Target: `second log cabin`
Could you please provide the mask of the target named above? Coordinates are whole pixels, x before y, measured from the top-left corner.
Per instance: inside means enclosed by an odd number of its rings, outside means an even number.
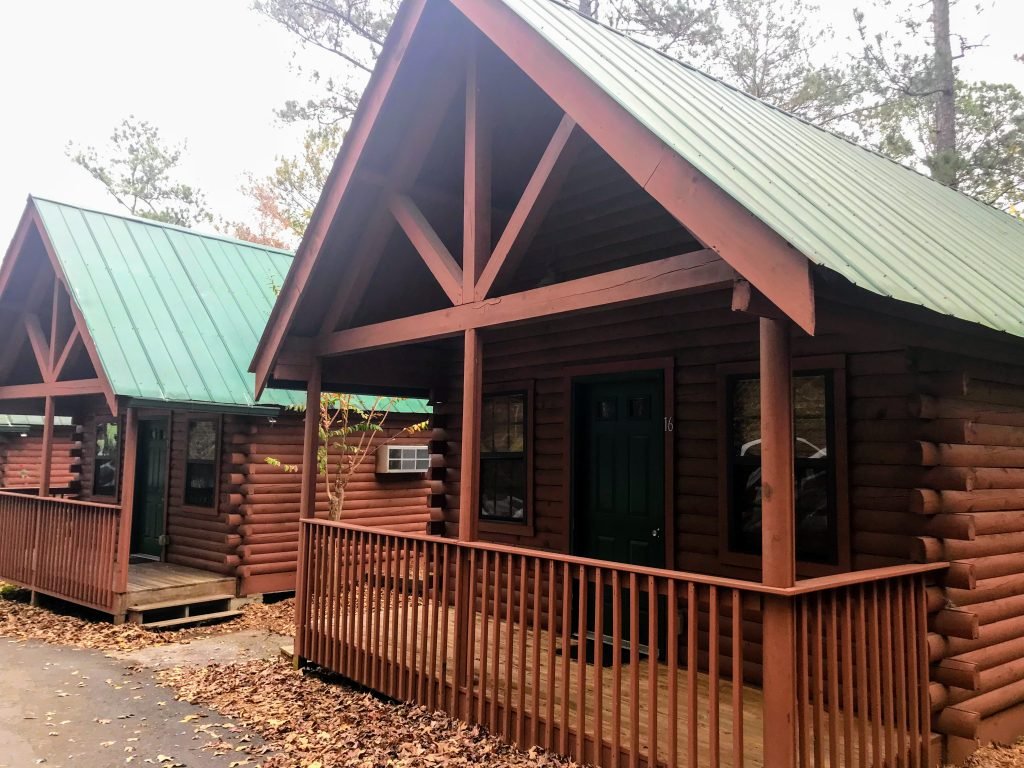
[[[144,220],[98,212],[31,197],[0,271],[0,310],[9,331],[0,346],[0,407],[23,414],[19,431],[4,435],[3,489],[0,493],[0,579],[128,619],[162,626],[231,612],[242,598],[295,589],[300,473],[282,465],[301,464],[303,430],[302,397],[274,390],[256,405],[246,366],[292,258],[291,253]],[[381,525],[422,534],[429,523],[430,480],[427,471],[379,473],[370,455],[358,468],[347,493],[345,513],[367,515]],[[427,418],[425,400],[386,398],[391,410],[378,443],[428,446],[428,435],[407,430]],[[327,498],[321,487],[320,514],[327,515]]]

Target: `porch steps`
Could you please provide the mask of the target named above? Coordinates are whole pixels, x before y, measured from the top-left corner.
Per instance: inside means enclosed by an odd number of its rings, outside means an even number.
[[[127,621],[152,629],[179,627],[204,621],[231,618],[241,614],[240,606],[248,601],[236,598],[233,593],[221,593],[192,596],[188,598],[180,598],[133,605],[127,609]]]

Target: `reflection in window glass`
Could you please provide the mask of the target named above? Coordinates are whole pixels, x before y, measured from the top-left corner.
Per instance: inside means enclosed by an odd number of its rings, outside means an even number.
[[[521,393],[488,396],[484,397],[482,413],[480,492],[480,517],[484,519],[519,522],[526,522],[526,479],[525,424],[526,394]]]
[[[834,563],[837,556],[837,533],[832,426],[833,413],[831,376],[828,372],[794,376],[794,401],[796,544],[798,560],[809,562]],[[729,390],[730,468],[730,549],[755,555],[761,552],[761,451],[759,383],[758,378],[737,378],[732,381]]]
[[[189,420],[187,438],[186,477],[184,499],[185,505],[210,508],[214,506],[216,483],[217,422],[213,419]]]
[[[119,456],[119,430],[117,421],[110,421],[97,424],[95,439],[95,455],[93,479],[93,495],[100,496],[116,496],[117,487]]]

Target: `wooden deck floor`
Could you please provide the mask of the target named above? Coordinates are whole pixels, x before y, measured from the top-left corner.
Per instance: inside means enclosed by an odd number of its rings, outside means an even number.
[[[184,603],[208,596],[234,596],[236,589],[236,579],[225,575],[164,562],[129,563],[127,589],[125,593],[116,595],[116,603],[112,612],[116,619],[122,619],[126,613],[142,606],[169,603]]]

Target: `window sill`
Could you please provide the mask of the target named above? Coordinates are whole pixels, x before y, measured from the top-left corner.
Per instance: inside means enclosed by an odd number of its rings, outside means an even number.
[[[489,519],[480,519],[478,523],[478,530],[482,533],[489,533],[520,537],[532,537],[535,532],[532,520],[528,522],[518,521],[501,521]]]

